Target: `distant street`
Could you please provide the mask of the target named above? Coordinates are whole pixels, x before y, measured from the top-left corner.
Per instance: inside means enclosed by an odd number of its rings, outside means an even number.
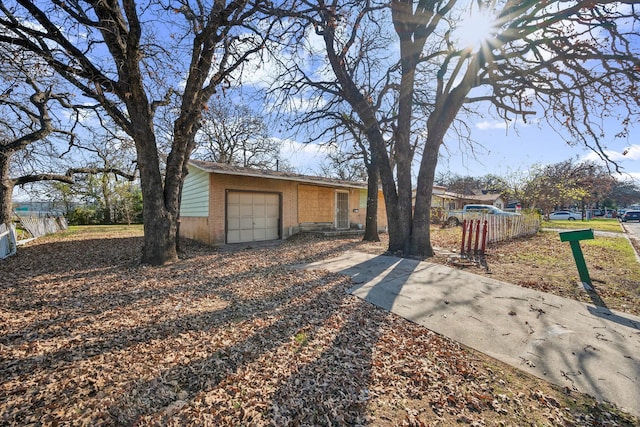
[[[640,240],[640,222],[624,222],[626,223],[622,223],[628,234],[628,237]]]

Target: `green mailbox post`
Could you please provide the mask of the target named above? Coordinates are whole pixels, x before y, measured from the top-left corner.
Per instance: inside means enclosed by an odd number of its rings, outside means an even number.
[[[570,244],[575,262],[579,273],[580,279],[583,283],[587,283],[591,286],[591,282],[588,271],[581,248],[579,242],[580,240],[594,239],[594,234],[592,229],[586,229],[582,230],[560,232],[560,240],[563,242],[568,241]]]

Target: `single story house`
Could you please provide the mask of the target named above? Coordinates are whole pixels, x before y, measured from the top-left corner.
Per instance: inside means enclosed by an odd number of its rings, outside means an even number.
[[[506,205],[505,199],[503,198],[502,194],[498,193],[486,193],[479,190],[475,190],[473,195],[464,195],[465,204],[479,204],[492,205],[500,209],[504,209]]]
[[[445,210],[455,210],[462,209],[465,204],[479,204],[492,205],[504,210],[505,203],[501,194],[495,193],[484,193],[480,190],[473,191],[473,194],[464,194],[447,191],[445,186],[433,185],[431,204],[431,208],[437,208]],[[413,193],[413,205],[415,206],[416,191],[414,188]]]
[[[180,236],[193,239],[211,245],[281,239],[285,239],[301,231],[340,230],[365,227],[366,217],[367,183],[355,182],[276,171],[259,170],[218,163],[190,160],[188,167],[189,172],[184,183],[180,207]],[[378,217],[378,228],[385,231],[387,222],[383,196],[379,190]]]
[[[432,209],[436,208],[445,210],[452,209],[452,203],[454,203],[457,198],[457,195],[446,191],[446,187],[438,185],[433,185],[432,189],[431,206]],[[412,192],[412,205],[415,206],[415,202],[417,190],[415,188]]]
[[[479,190],[474,192],[474,194],[464,194],[446,191],[439,195],[442,204],[437,206],[441,206],[446,210],[457,210],[462,209],[464,205],[471,204],[477,204],[492,205],[500,209],[505,209],[505,201],[502,195],[498,193],[483,193]]]

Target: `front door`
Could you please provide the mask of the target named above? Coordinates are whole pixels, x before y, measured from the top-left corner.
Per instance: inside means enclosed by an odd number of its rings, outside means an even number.
[[[336,229],[349,229],[349,193],[347,192],[338,191],[336,194]]]

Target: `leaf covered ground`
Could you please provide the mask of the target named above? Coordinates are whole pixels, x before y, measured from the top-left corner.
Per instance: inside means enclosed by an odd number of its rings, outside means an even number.
[[[349,295],[350,280],[335,273],[292,269],[295,264],[323,259],[349,249],[384,250],[384,244],[365,244],[355,239],[299,238],[273,245],[218,250],[184,241],[181,262],[157,268],[138,265],[142,242],[139,230],[99,230],[86,233],[68,233],[39,240],[21,248],[16,256],[0,262],[0,425],[176,425],[248,426],[355,425],[385,426],[488,425],[636,425],[638,420],[585,396],[550,385]]]

